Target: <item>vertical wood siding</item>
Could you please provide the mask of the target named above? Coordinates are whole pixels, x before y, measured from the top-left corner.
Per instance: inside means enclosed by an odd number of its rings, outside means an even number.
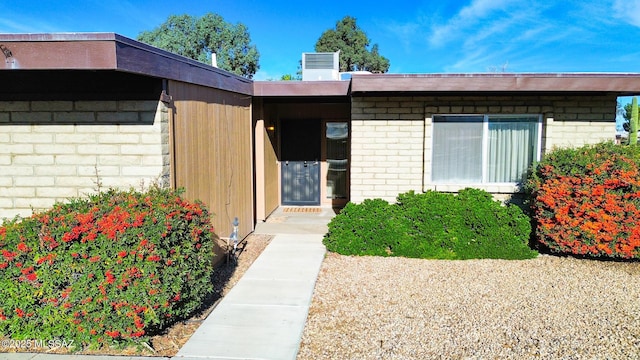
[[[265,186],[265,203],[266,213],[268,214],[275,210],[279,205],[279,191],[280,189],[278,179],[278,161],[276,153],[276,149],[274,145],[275,139],[271,138],[268,132],[264,131],[263,135],[264,139],[264,150],[263,157],[264,155],[265,172],[264,176]]]
[[[214,214],[213,221],[216,233],[221,237],[228,237],[232,230],[231,223],[236,216],[240,220],[239,234],[242,238],[251,232],[254,224],[253,195],[251,102],[249,96],[173,81],[169,85],[169,93],[172,97],[173,165],[172,183],[176,188],[185,188],[185,196],[189,199],[198,199],[204,202]]]

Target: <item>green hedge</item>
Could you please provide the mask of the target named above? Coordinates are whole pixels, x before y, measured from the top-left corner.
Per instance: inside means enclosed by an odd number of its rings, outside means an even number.
[[[323,241],[328,250],[342,254],[349,254],[381,256],[387,256],[394,252],[397,244],[409,240],[405,223],[395,207],[391,205],[386,201],[381,199],[366,199],[360,204],[349,203],[330,221],[328,234]]]
[[[461,191],[457,195],[432,191],[421,193],[410,192],[398,195],[396,204],[392,204],[380,199],[366,200],[360,204],[349,203],[329,224],[329,231],[323,240],[328,250],[347,255],[399,256],[416,258],[445,259],[497,258],[508,259],[522,259],[535,257],[537,253],[528,247],[531,231],[530,218],[517,206],[503,206],[500,202],[493,200],[490,194],[481,190],[468,188]]]
[[[69,203],[58,203],[51,209],[24,219],[16,219],[4,223],[0,230],[0,335],[14,339],[60,339],[75,345],[77,350],[87,346],[122,344],[144,341],[147,337],[192,314],[212,291],[211,285],[213,246],[213,232],[208,211],[201,203],[187,201],[180,197],[180,192],[155,187],[145,192],[111,190],[85,198],[72,199]]]
[[[532,172],[527,183],[527,189],[530,195],[532,211],[536,225],[535,230],[537,241],[554,253],[625,259],[640,258],[640,146],[620,146],[609,142],[575,148],[558,149],[548,153]]]

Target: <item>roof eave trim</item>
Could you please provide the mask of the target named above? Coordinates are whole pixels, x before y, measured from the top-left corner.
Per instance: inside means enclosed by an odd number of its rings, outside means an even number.
[[[436,92],[440,93],[447,92],[455,93],[464,92],[517,92],[521,93],[530,92],[608,92],[625,94],[630,93],[640,93],[640,74],[585,73],[556,74],[434,74],[398,75],[394,74],[386,75],[353,75],[352,80],[352,93],[401,92]]]
[[[252,96],[253,86],[251,80],[203,63],[136,41],[114,33],[58,33],[54,34],[0,34],[0,44],[10,53],[5,55],[6,61],[0,65],[0,71],[5,70],[113,70],[178,81],[215,88]]]

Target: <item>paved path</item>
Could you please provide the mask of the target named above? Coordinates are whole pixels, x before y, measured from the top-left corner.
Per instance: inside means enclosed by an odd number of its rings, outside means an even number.
[[[296,359],[317,276],[326,250],[321,240],[334,213],[331,209],[321,208],[319,212],[283,212],[283,208],[276,210],[269,221],[257,225],[256,232],[276,235],[239,281],[222,300],[172,360],[233,359]],[[64,355],[23,353],[19,354],[0,354],[0,360],[77,360],[81,359],[96,360],[161,360],[170,358],[152,357]]]

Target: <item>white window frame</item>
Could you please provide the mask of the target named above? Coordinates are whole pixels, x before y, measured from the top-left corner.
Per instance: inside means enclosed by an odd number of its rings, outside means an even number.
[[[443,180],[433,181],[434,141],[432,137],[431,152],[431,161],[432,167],[431,178],[431,182],[435,184],[441,184],[445,185],[450,184],[466,184],[497,185],[519,185],[519,182],[488,182],[489,138],[489,119],[504,118],[529,117],[533,118],[537,116],[537,132],[535,160],[540,162],[542,150],[542,114],[433,114],[431,118],[432,120],[431,126],[434,127],[436,126],[435,118],[439,116],[446,117],[466,117],[475,116],[483,118],[482,149],[482,180],[480,183],[472,182],[464,182]]]

